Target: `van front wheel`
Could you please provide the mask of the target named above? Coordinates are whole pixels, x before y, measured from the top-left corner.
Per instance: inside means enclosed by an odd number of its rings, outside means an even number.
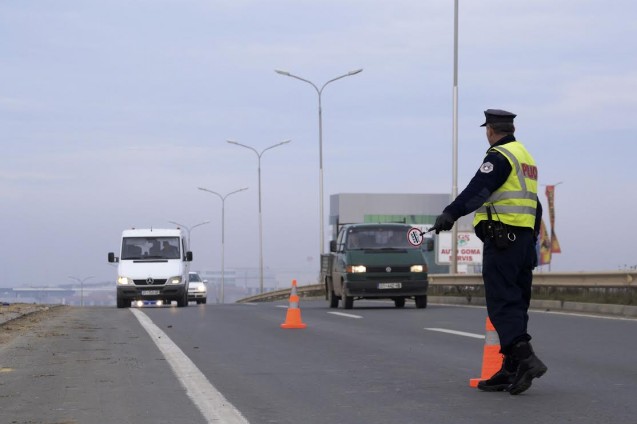
[[[339,298],[334,292],[333,289],[330,288],[330,284],[326,282],[326,290],[328,294],[329,306],[331,308],[338,308]]]
[[[117,296],[117,308],[125,308],[127,307],[125,299],[119,296]],[[130,306],[130,303],[127,304]]]
[[[346,296],[344,293],[341,297],[342,305],[343,309],[351,309],[353,308],[353,304],[354,298],[351,296]]]
[[[428,307],[427,306],[427,295],[422,295],[424,296],[415,296],[415,302],[416,308],[420,309]]]
[[[182,298],[177,300],[178,304],[178,307],[184,307],[188,306],[188,295],[187,290],[182,297]]]

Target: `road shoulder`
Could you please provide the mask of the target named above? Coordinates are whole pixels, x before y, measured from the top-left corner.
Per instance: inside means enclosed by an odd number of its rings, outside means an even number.
[[[33,313],[5,323],[1,328],[3,333],[11,334],[0,347],[0,422],[48,423],[53,422],[97,424],[138,422],[173,423],[179,422],[204,423],[204,419],[187,396],[163,356],[129,310],[119,310],[115,308],[85,308],[61,307]]]

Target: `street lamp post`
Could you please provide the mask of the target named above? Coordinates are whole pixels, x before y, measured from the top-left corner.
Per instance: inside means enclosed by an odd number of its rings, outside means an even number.
[[[186,229],[188,236],[187,238],[188,242],[188,248],[191,249],[191,243],[190,245],[191,237],[191,232],[194,228],[204,225],[211,222],[207,221],[199,223],[191,227],[189,227],[183,224],[173,221],[167,221],[170,223],[179,226],[177,227],[182,227]]]
[[[82,279],[79,278],[74,276],[70,276],[67,278],[69,278],[76,281],[80,283],[81,289],[81,307],[83,307],[83,286],[85,281],[91,278],[95,278],[93,276],[89,276]]]
[[[322,255],[324,252],[324,212],[323,201],[324,197],[323,190],[323,169],[322,136],[322,93],[325,87],[332,82],[346,77],[355,75],[363,71],[363,69],[357,69],[329,80],[322,85],[320,89],[313,82],[298,76],[294,75],[289,72],[280,70],[275,70],[276,73],[303,81],[311,85],[316,91],[318,95],[318,108],[319,130],[319,193],[320,239],[320,251]]]
[[[252,150],[257,155],[258,161],[258,203],[259,225],[259,271],[260,293],[263,293],[264,288],[263,285],[263,253],[262,230],[262,212],[261,189],[261,157],[266,151],[288,143],[292,140],[287,140],[268,147],[259,152],[254,148],[237,142],[232,140],[227,140],[227,142],[233,144]]]
[[[458,13],[459,1],[455,0],[454,5],[454,56],[453,89],[453,106],[452,153],[452,194],[451,192],[452,202],[458,195]],[[450,273],[455,275],[458,271],[457,255],[458,245],[458,224],[456,223],[452,229],[452,239],[451,262]]]
[[[227,195],[222,195],[216,192],[202,187],[198,187],[198,189],[215,195],[221,199],[222,203],[222,218],[221,222],[222,226],[222,239],[221,237],[222,253],[221,262],[222,270],[221,293],[220,292],[221,303],[224,304],[225,273],[224,265],[225,259],[224,260],[225,251],[225,199],[229,196],[233,194],[237,193],[241,191],[247,190],[247,187],[236,190],[226,194]]]

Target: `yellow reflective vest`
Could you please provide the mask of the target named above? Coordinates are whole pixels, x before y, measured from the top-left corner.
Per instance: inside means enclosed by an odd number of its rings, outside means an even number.
[[[487,218],[486,206],[491,206],[491,219],[513,226],[534,228],[537,205],[537,181],[538,173],[534,159],[522,144],[517,140],[500,146],[492,147],[489,152],[498,151],[510,162],[512,170],[504,184],[495,191],[476,212],[473,222],[474,227]]]

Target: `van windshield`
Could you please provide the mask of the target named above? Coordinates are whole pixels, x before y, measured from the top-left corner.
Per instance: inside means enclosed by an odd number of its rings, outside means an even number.
[[[350,229],[347,235],[347,249],[402,249],[415,248],[408,241],[407,235],[409,228],[399,227],[376,226],[374,227],[365,227]]]
[[[122,260],[144,259],[180,259],[179,237],[127,237],[123,239],[121,257]]]

